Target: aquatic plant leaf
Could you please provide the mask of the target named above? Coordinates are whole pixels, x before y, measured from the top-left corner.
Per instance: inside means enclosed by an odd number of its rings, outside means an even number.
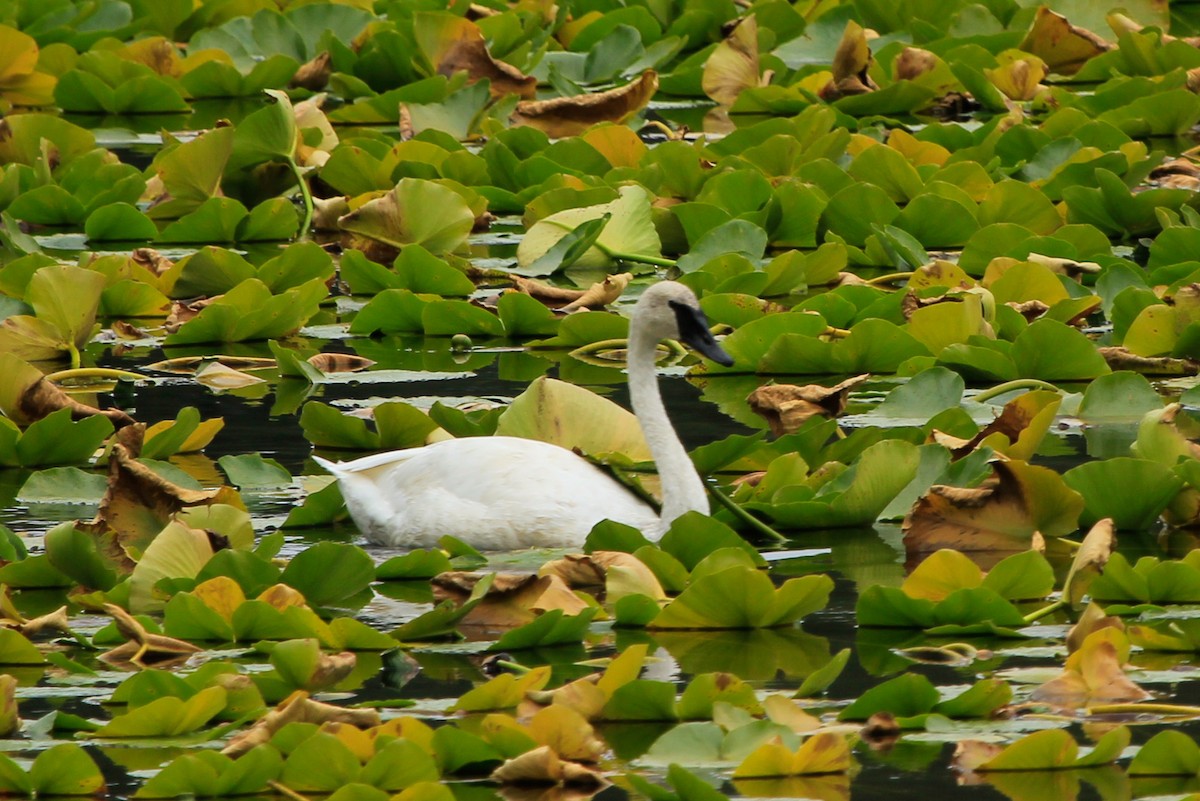
[[[539,376],[499,417],[496,431],[497,435],[518,436],[550,442],[566,448],[577,448],[591,455],[622,454],[635,461],[644,461],[652,458],[639,425],[633,415],[610,401],[575,385]],[[579,421],[586,421],[586,425],[579,425]]]
[[[162,186],[162,193],[151,205],[147,212],[151,219],[177,219],[194,211],[211,198],[219,196],[222,176],[232,151],[235,132],[234,127],[223,127],[210,130],[159,155],[152,165]]]
[[[339,219],[339,226],[346,231],[399,248],[409,244],[420,244],[433,254],[444,254],[457,249],[464,243],[474,224],[475,216],[459,193],[436,182],[414,178],[403,178],[392,191],[382,197],[371,200]]]
[[[92,795],[105,787],[106,783],[101,771],[92,758],[79,746],[73,743],[62,743],[40,753],[29,770],[29,783],[36,795],[55,796],[81,796]]]
[[[581,643],[597,610],[593,609],[585,609],[574,615],[566,615],[562,609],[552,609],[540,615],[530,622],[504,633],[489,650],[506,651],[557,645]]]
[[[98,208],[87,217],[84,227],[85,233],[89,241],[99,242],[120,241],[147,241],[158,237],[158,228],[151,219],[135,207],[126,203],[113,203]]]
[[[310,604],[317,606],[330,606],[348,600],[366,589],[374,578],[374,565],[369,555],[360,548],[348,543],[320,542],[300,552],[288,563],[279,581],[300,591]]]
[[[515,126],[531,126],[554,138],[561,138],[580,134],[593,125],[602,122],[623,123],[646,107],[658,88],[658,74],[653,70],[647,69],[636,79],[628,84],[603,92],[553,98],[548,100],[520,101],[508,121]]]
[[[808,614],[824,607],[832,587],[832,581],[826,576],[809,576],[787,580],[777,591],[768,579],[753,567],[735,566],[694,580],[680,595],[669,603],[650,624],[650,628],[685,629],[765,628],[793,623]]]
[[[798,750],[793,752],[781,743],[766,743],[747,756],[733,772],[734,778],[754,778],[842,773],[849,771],[852,765],[850,749],[844,736],[833,732],[820,732],[806,738]]]
[[[169,696],[160,698],[115,717],[95,732],[98,737],[119,738],[175,737],[196,731],[204,727],[224,708],[226,701],[225,688],[213,686],[202,689],[191,698],[185,699]]]
[[[148,544],[131,573],[130,588],[130,610],[135,613],[146,613],[160,610],[166,598],[156,595],[155,586],[163,579],[194,578],[218,549],[205,530],[190,527],[177,522],[172,522],[156,535]]]
[[[14,629],[0,627],[0,664],[13,666],[26,665],[41,665],[46,663],[46,659],[33,643],[22,634]]]
[[[1183,480],[1168,468],[1159,463],[1144,459],[1118,457],[1082,464],[1064,473],[1063,478],[1067,485],[1084,497],[1085,507],[1080,521],[1082,525],[1090,525],[1104,518],[1111,518],[1118,530],[1143,530],[1156,523],[1160,515],[1184,485]]]
[[[556,244],[588,222],[611,215],[610,221],[603,225],[592,246],[576,257],[574,265],[583,268],[606,268],[614,262],[610,252],[658,256],[661,252],[661,241],[654,225],[649,194],[638,186],[625,186],[620,189],[618,199],[606,204],[566,209],[547,216],[530,226],[517,248],[518,270],[526,270],[551,251]],[[590,238],[590,229],[585,229],[585,235]],[[579,236],[581,242],[586,236]]]
[[[339,788],[358,779],[362,769],[358,759],[351,750],[332,734],[319,732],[298,745],[289,755],[280,774],[280,781],[286,786],[300,792],[333,792]]]
[[[940,695],[930,681],[920,674],[904,674],[870,688],[839,713],[838,720],[867,720],[870,716],[882,711],[889,712],[898,718],[911,717],[931,711],[939,701]]]
[[[1194,776],[1200,773],[1200,746],[1190,737],[1179,731],[1168,729],[1157,733],[1146,742],[1133,757],[1128,769],[1129,776]]]

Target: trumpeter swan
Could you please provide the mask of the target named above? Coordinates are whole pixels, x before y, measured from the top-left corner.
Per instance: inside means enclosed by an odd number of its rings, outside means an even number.
[[[631,402],[661,476],[662,500],[661,516],[608,474],[567,449],[541,441],[501,436],[448,439],[423,447],[378,454],[340,464],[313,457],[338,480],[352,518],[369,541],[395,547],[429,547],[448,534],[483,550],[510,550],[528,547],[581,547],[594,524],[607,518],[634,526],[653,539],[658,539],[674,519],[689,511],[710,511],[705,488],[668,418],[659,391],[655,367],[657,342],[667,338],[682,340],[712,360],[728,366],[734,361],[714,340],[694,293],[682,284],[666,281],[650,286],[637,301],[631,319],[627,358]]]

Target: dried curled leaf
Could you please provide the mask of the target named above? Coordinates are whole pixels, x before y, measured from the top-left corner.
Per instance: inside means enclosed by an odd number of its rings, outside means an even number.
[[[806,421],[815,416],[835,418],[844,411],[850,390],[869,379],[869,374],[862,374],[841,382],[831,388],[813,384],[800,386],[784,384],[759,387],[747,396],[747,402],[752,410],[767,420],[774,435],[778,436],[795,431]]]
[[[831,65],[833,77],[819,92],[821,99],[831,102],[845,96],[863,94],[875,91],[879,88],[869,76],[868,71],[873,59],[868,43],[866,31],[857,22],[850,20],[847,24]]]
[[[1039,8],[1032,27],[1019,47],[1022,51],[1035,55],[1044,62],[1051,72],[1063,75],[1071,75],[1078,71],[1088,60],[1112,49],[1113,45],[1094,33],[1071,24],[1066,17],[1044,5]]]
[[[221,753],[235,758],[270,740],[273,734],[288,723],[301,722],[318,724],[333,723],[344,723],[360,728],[367,728],[380,725],[381,719],[377,709],[351,709],[312,700],[307,692],[295,691],[260,719],[248,730],[232,738]]]
[[[493,97],[515,94],[525,100],[531,100],[536,94],[537,79],[526,75],[510,64],[494,59],[489,52],[483,32],[476,24],[464,18],[443,19],[438,45],[429,56],[438,74],[448,77],[465,70],[471,83],[487,79]]]
[[[1032,535],[1039,531],[1045,536],[1061,536],[1074,530],[1083,505],[1082,497],[1062,484],[1061,478],[1047,468],[1016,461],[992,461],[993,476],[974,489],[934,484],[913,506],[904,521],[904,543],[909,554],[926,553],[946,548],[969,552],[987,551],[1000,552],[1024,550],[1029,547]]]
[[[352,354],[340,353],[321,353],[313,355],[306,360],[318,369],[327,374],[336,373],[358,372],[367,369],[375,364],[374,360]]]
[[[192,490],[181,487],[165,479],[137,460],[144,428],[141,424],[120,429],[110,455],[108,486],[95,518],[90,522],[77,524],[77,528],[98,537],[98,545],[115,566],[131,572],[133,564],[126,551],[131,548],[143,553],[149,543],[171,520],[176,513],[186,508],[216,504],[228,504],[241,509],[245,508],[237,492],[227,486],[212,490]]]
[[[1069,654],[1078,651],[1088,636],[1095,632],[1105,628],[1115,628],[1124,632],[1125,628],[1124,622],[1119,617],[1106,615],[1102,607],[1093,602],[1089,604],[1074,626],[1072,626],[1067,635],[1066,642]]]
[[[523,625],[536,617],[539,613],[559,608],[569,615],[580,614],[588,605],[572,591],[562,579],[555,575],[542,576],[500,572],[496,574],[481,601],[465,618],[462,625],[477,625],[506,627]],[[478,582],[484,578],[486,574],[455,571],[440,574],[431,581],[435,600],[453,599],[458,605],[465,602]]]
[[[1092,580],[1102,572],[1117,544],[1113,520],[1105,517],[1093,525],[1077,550],[1070,568],[1063,584],[1063,597],[1074,608],[1079,608]]]
[[[716,48],[705,62],[702,77],[702,89],[707,96],[722,106],[731,106],[743,90],[760,85],[760,74],[757,20],[751,13],[742,19]]]
[[[509,760],[493,771],[491,779],[502,784],[527,785],[556,785],[561,786],[572,785],[588,787],[603,787],[609,783],[599,772],[576,763],[561,759],[550,746],[542,746]]]
[[[532,297],[550,308],[568,312],[584,308],[599,310],[619,299],[632,279],[632,273],[621,273],[607,276],[601,281],[594,283],[585,290],[575,290],[557,287],[537,280],[514,275],[512,277],[515,290]]]
[[[552,138],[561,138],[580,134],[595,123],[606,122],[623,123],[646,106],[658,88],[658,76],[654,70],[645,70],[639,78],[626,85],[603,92],[556,98],[542,101],[521,101],[510,118],[511,125],[528,125],[542,131]]]
[[[113,618],[119,633],[128,641],[102,654],[98,658],[103,662],[122,669],[143,669],[149,666],[162,667],[184,661],[193,654],[202,651],[200,647],[179,639],[147,632],[142,624],[122,608],[113,604],[105,604],[104,608]]]
[[[1192,358],[1178,358],[1166,356],[1149,357],[1137,355],[1123,347],[1106,346],[1097,349],[1112,370],[1130,370],[1147,375],[1174,376],[1188,376],[1200,374],[1200,360]]]
[[[1151,696],[1124,673],[1122,650],[1128,652],[1128,643],[1123,632],[1113,628],[1103,628],[1089,635],[1080,648],[1069,656],[1063,673],[1035,689],[1031,695],[1032,699],[1071,708],[1102,703],[1123,703],[1143,700]]]
[[[307,89],[313,91],[320,91],[325,88],[332,73],[332,56],[328,50],[319,53],[313,58],[299,67],[289,83],[290,87]]]
[[[118,409],[103,410],[80,403],[69,396],[64,390],[45,378],[40,370],[11,354],[0,354],[0,374],[4,380],[0,388],[0,413],[23,427],[64,408],[70,409],[72,420],[79,420],[96,415],[108,417],[117,430],[136,421],[126,413]]]

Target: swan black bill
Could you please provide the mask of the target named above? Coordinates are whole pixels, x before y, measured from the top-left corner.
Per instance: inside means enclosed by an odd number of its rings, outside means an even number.
[[[734,362],[733,358],[721,348],[709,329],[707,319],[702,310],[689,304],[676,301],[667,301],[675,314],[682,341],[708,358],[724,366],[731,366]]]

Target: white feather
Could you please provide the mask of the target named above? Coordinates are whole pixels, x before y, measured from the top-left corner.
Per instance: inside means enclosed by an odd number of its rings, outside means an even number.
[[[594,524],[609,519],[634,526],[653,539],[659,538],[673,519],[690,510],[710,511],[704,487],[667,417],[658,390],[655,368],[655,346],[660,339],[680,335],[669,300],[697,305],[694,295],[679,283],[662,282],[648,289],[636,306],[631,323],[628,366],[632,404],[658,466],[663,490],[663,517],[608,474],[567,449],[541,441],[502,436],[449,439],[419,448],[378,454],[339,464],[314,456],[319,464],[338,478],[349,512],[364,535],[371,541],[394,547],[431,547],[447,533],[482,550],[510,550],[529,547],[580,547]]]

